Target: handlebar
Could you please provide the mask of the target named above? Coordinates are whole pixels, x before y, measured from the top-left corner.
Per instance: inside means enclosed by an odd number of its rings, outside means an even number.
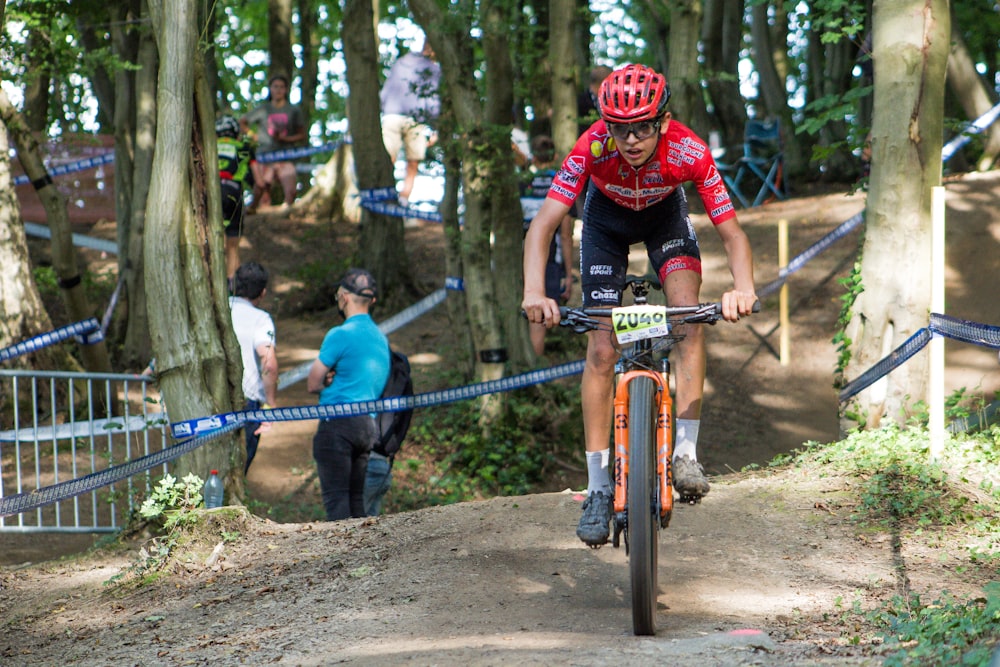
[[[603,306],[599,307],[576,308],[563,306],[559,308],[560,314],[559,326],[572,328],[576,333],[582,333],[599,328],[602,324],[593,318],[610,318],[612,314],[612,307]],[[666,315],[673,324],[698,323],[713,324],[722,319],[722,302],[710,302],[692,306],[665,307]],[[755,313],[760,312],[760,301],[755,301],[751,312]]]

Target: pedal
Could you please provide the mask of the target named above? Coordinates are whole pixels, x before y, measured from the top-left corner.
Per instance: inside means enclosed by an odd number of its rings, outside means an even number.
[[[693,505],[700,504],[703,496],[701,495],[680,495],[679,502]]]

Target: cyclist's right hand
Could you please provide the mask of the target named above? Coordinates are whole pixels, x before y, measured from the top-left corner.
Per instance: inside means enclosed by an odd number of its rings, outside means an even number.
[[[560,318],[560,314],[559,307],[556,301],[543,295],[537,295],[526,292],[523,298],[521,306],[529,322],[544,324],[548,329],[558,325]]]

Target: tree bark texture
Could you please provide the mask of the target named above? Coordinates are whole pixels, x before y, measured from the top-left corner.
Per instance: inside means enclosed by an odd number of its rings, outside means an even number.
[[[866,213],[867,229],[864,242],[861,277],[864,290],[856,299],[846,335],[851,341],[852,356],[845,371],[848,380],[855,378],[928,324],[931,287],[931,188],[940,185],[944,90],[950,33],[947,0],[881,0],[875,4],[873,52],[875,56],[875,109],[872,133],[872,169]],[[926,399],[928,383],[928,355],[918,353],[879,382],[857,395],[848,406],[841,405],[843,427],[858,425],[845,418],[848,411],[860,415],[867,427],[876,427],[886,417],[905,423],[914,408],[913,403]]]
[[[61,288],[60,292],[71,322],[78,322],[94,317],[95,313],[87,298],[77,261],[65,198],[57,189],[44,165],[39,144],[11,103],[5,92],[0,91],[0,115],[17,145],[18,156],[27,176],[33,184],[45,210],[50,231],[53,266]],[[81,345],[80,352],[84,367],[91,372],[109,372],[111,368],[105,343],[101,341],[91,344]]]
[[[173,421],[197,418],[228,412],[242,405],[240,358],[232,328],[227,298],[214,133],[211,95],[204,77],[197,40],[199,25],[197,0],[169,0],[162,5],[150,3],[161,56],[157,92],[157,127],[154,162],[147,206],[144,245],[149,318],[158,379],[166,407]],[[205,479],[213,467],[223,473],[230,498],[241,498],[245,453],[233,434],[212,441],[175,461],[172,469],[180,477],[191,471]],[[205,188],[215,190],[210,197]]]
[[[350,90],[350,124],[358,189],[362,191],[371,189],[391,187],[395,184],[392,162],[386,151],[382,136],[379,109],[379,67],[373,23],[372,4],[370,0],[347,0],[344,7],[344,21],[343,38],[348,83]],[[381,300],[384,306],[403,306],[405,300],[398,295],[416,292],[406,258],[403,218],[378,214],[362,208],[360,218],[359,260],[363,267],[372,272],[381,288]]]
[[[578,138],[577,94],[587,87],[588,71],[578,71],[574,57],[574,36],[573,27],[576,23],[575,19],[577,4],[576,0],[551,0],[549,4],[549,64],[551,69],[552,137],[556,147],[556,153],[560,159],[571,151]]]
[[[702,28],[702,43],[705,61],[703,74],[706,79],[707,90],[714,112],[714,127],[720,131],[722,146],[732,149],[742,144],[747,118],[746,108],[739,88],[739,45],[743,27],[744,3],[740,0],[706,0]]]
[[[292,24],[292,8],[293,0],[267,0],[268,6],[268,51],[270,55],[269,77],[280,74],[288,77],[290,85],[295,72],[294,59],[292,48],[293,29]]]
[[[516,166],[511,148],[511,131],[514,76],[508,36],[513,19],[504,0],[485,0],[480,5],[483,33],[483,47],[486,75],[486,116],[493,129],[489,135],[493,157],[483,163],[490,173],[489,199],[494,240],[492,264],[497,301],[508,358],[514,368],[528,368],[534,365],[534,355],[526,320],[520,315],[523,284],[521,265],[523,254],[523,216],[520,205]]]
[[[53,326],[37,288],[33,275],[26,237],[12,178],[6,125],[0,118],[0,348],[11,346],[39,334],[52,330]],[[81,370],[79,365],[68,352],[65,343],[43,348],[39,351],[16,357],[2,364],[7,368],[33,368],[43,370]],[[0,395],[0,412],[6,413],[9,397]],[[0,383],[0,393],[8,390],[7,383]]]
[[[702,9],[700,0],[684,0],[672,3],[670,14],[670,26],[669,55],[670,69],[667,76],[672,92],[670,107],[675,117],[703,137],[707,137],[710,128],[701,81],[701,69],[699,63],[699,38],[701,34]]]
[[[491,179],[495,176],[489,168],[489,160],[479,158],[478,154],[490,141],[488,128],[484,122],[484,108],[471,71],[472,61],[460,55],[472,53],[467,28],[458,17],[448,16],[434,0],[414,0],[409,4],[420,26],[445,26],[445,33],[428,33],[442,68],[442,76],[454,114],[462,157],[462,181],[465,209],[462,249],[465,288],[472,338],[476,347],[476,378],[482,382],[503,377],[504,364],[495,360],[494,354],[506,347],[502,333],[493,274],[491,242],[490,191]],[[481,402],[482,423],[488,424],[502,413],[503,400],[501,394],[486,395]]]

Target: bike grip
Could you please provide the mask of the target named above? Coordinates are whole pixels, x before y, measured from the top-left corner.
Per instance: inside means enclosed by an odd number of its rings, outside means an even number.
[[[751,313],[759,313],[761,309],[761,305],[759,300],[756,300],[752,307]]]

